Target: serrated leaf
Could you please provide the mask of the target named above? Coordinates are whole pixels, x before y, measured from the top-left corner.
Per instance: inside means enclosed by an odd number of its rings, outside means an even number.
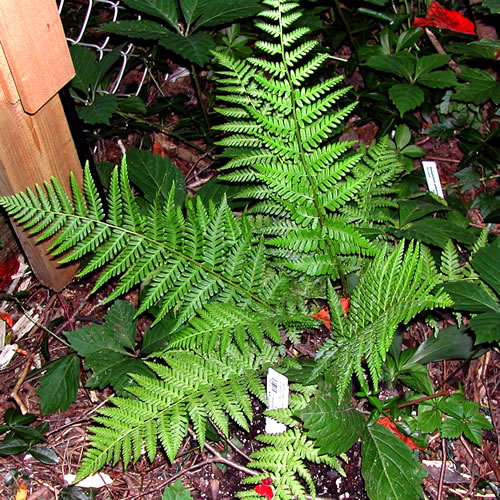
[[[256,0],[246,0],[243,2],[240,0],[198,0],[197,7],[194,11],[193,18],[199,16],[194,29],[198,29],[202,27],[213,27],[232,22],[236,19],[253,16],[262,10],[262,5]]]
[[[148,20],[127,20],[123,21],[118,21],[104,24],[101,28],[104,31],[124,36],[128,38],[138,38],[146,40],[157,40],[171,32],[168,28],[156,22]]]
[[[441,426],[441,430],[440,432],[442,437],[445,438],[455,439],[459,438],[463,431],[462,425],[461,421],[453,417],[448,417],[442,422]]]
[[[482,248],[474,254],[471,260],[471,263],[475,270],[479,273],[482,280],[483,280],[494,289],[496,293],[500,295],[500,266],[498,265],[500,261],[500,238],[497,237],[495,241],[486,247]]]
[[[425,98],[424,91],[419,86],[405,83],[399,83],[392,86],[389,90],[389,96],[392,102],[395,104],[399,111],[401,116],[406,112],[416,108],[424,102]]]
[[[423,493],[420,485],[422,480],[426,476],[426,472],[411,449],[386,428],[377,423],[367,428],[362,444],[362,473],[365,483],[365,488],[371,500],[409,500],[423,498]]]
[[[97,124],[103,124],[110,125],[110,117],[116,112],[118,99],[114,94],[97,94],[92,105],[78,107],[77,109],[80,117],[84,122],[92,125]]]
[[[406,53],[404,54],[398,54],[376,55],[369,58],[365,64],[370,67],[377,70],[393,74],[397,76],[405,78],[409,80],[412,79],[415,71],[416,57]]]
[[[215,40],[206,32],[199,32],[187,37],[181,35],[177,33],[170,33],[160,39],[160,44],[167,49],[172,51],[189,61],[202,66],[210,61],[212,56],[210,51],[216,48]]]
[[[365,419],[350,403],[350,398],[347,393],[339,406],[338,397],[333,388],[323,387],[314,396],[306,408],[299,413],[307,430],[307,435],[315,442],[315,446],[320,447],[319,454],[339,455],[349,450],[361,435],[365,427]]]
[[[177,479],[174,483],[164,489],[161,500],[190,500],[192,497],[189,491],[183,485],[180,479]]]
[[[415,74],[415,78],[420,82],[420,77],[425,75],[429,73],[433,70],[437,68],[441,67],[445,65],[449,62],[451,58],[449,55],[439,54],[433,54],[425,56],[418,59],[416,63]]]
[[[93,372],[87,382],[87,386],[102,388],[108,385],[112,386],[119,395],[128,395],[124,388],[132,384],[131,378],[127,375],[133,373],[147,375],[153,374],[142,360],[133,357],[134,355],[136,324],[134,317],[136,312],[132,305],[124,301],[117,301],[110,309],[105,319],[105,324],[85,326],[74,331],[65,333],[72,347],[81,357],[85,358],[85,368]]]
[[[49,366],[44,376],[40,379],[39,386],[36,392],[39,398],[42,413],[47,414],[53,413],[59,410],[64,411],[75,401],[80,380],[80,363],[78,357],[74,353],[57,360]]]
[[[433,405],[424,404],[420,404],[418,407],[417,426],[419,430],[425,433],[431,433],[440,428],[442,420],[442,412],[437,408]]]
[[[176,204],[180,205],[183,203],[185,196],[184,178],[180,170],[167,158],[163,158],[150,152],[132,148],[127,153],[127,161],[129,177],[132,182],[144,193],[145,197],[149,202],[153,203],[158,195],[164,200],[168,199],[171,187],[175,183],[175,192],[174,197]]]
[[[488,294],[484,288],[477,284],[464,281],[458,281],[446,283],[442,286],[450,296],[454,302],[453,309],[475,312],[486,312],[488,311],[499,312],[500,310],[498,303]]]
[[[500,85],[494,75],[485,70],[467,67],[462,69],[459,78],[466,81],[468,83],[459,84],[456,88],[454,99],[464,102],[471,102],[478,105],[483,103],[491,99],[497,106],[500,102]]]
[[[29,451],[32,456],[37,460],[45,464],[50,465],[57,465],[59,462],[59,458],[57,454],[51,449],[47,447],[43,446],[32,446]]]
[[[125,4],[139,11],[150,15],[165,21],[174,29],[178,31],[178,17],[177,2],[174,0],[123,0]]]
[[[456,75],[452,70],[445,70],[441,71],[434,71],[427,73],[422,76],[418,78],[418,83],[426,86],[431,88],[435,88],[442,89],[452,87],[457,84]]]
[[[473,317],[470,322],[470,326],[476,335],[475,344],[476,345],[483,343],[500,342],[500,313],[496,312],[488,312],[480,314]]]
[[[76,44],[69,48],[73,64],[76,70],[76,75],[71,81],[71,85],[75,88],[81,91],[86,95],[89,95],[89,90],[93,81],[94,83],[97,77],[98,71],[96,64],[96,56],[94,52],[89,49]]]

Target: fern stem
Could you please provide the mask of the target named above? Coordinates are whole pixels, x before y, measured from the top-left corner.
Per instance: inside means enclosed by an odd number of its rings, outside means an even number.
[[[204,120],[208,131],[211,129],[210,121],[208,116],[208,112],[205,105],[202,92],[195,66],[191,64],[191,73],[199,103],[200,108],[201,108]]]

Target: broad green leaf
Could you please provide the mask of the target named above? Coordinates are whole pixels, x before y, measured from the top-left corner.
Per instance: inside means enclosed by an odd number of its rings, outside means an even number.
[[[464,67],[458,77],[468,83],[457,85],[454,99],[464,102],[471,102],[478,105],[483,103],[491,99],[497,106],[500,102],[500,84],[494,76],[486,70]]]
[[[36,392],[39,398],[42,413],[47,414],[53,413],[59,410],[64,411],[76,400],[77,392],[80,381],[80,364],[78,356],[71,354],[70,355],[60,358],[50,365],[39,383],[39,387]]]
[[[415,43],[419,41],[422,36],[422,29],[417,27],[418,28],[413,28],[406,30],[402,33],[400,35],[397,41],[395,52],[398,53],[402,50],[409,47]]]
[[[410,367],[407,374],[399,375],[398,378],[405,384],[412,389],[418,393],[432,394],[434,392],[434,388],[431,381],[429,377],[428,371],[426,367],[419,364],[415,364]]]
[[[16,436],[24,440],[29,444],[33,444],[41,442],[45,440],[44,436],[40,429],[36,427],[26,426],[12,426],[12,433]]]
[[[160,199],[167,200],[173,184],[175,184],[175,192],[174,196],[177,204],[181,205],[185,197],[185,188],[183,175],[179,169],[167,158],[163,158],[150,152],[132,148],[127,153],[127,162],[129,177],[132,182],[144,193],[145,197],[149,202],[153,203],[158,195]]]
[[[185,37],[177,33],[169,33],[160,40],[160,44],[169,50],[174,52],[189,61],[202,66],[211,60],[211,50],[215,49],[216,45],[212,37],[207,32],[200,32],[187,37]]]
[[[487,312],[476,315],[472,318],[469,325],[476,335],[475,344],[476,345],[483,343],[500,342],[500,312]]]
[[[414,238],[429,244],[435,245],[441,248],[445,248],[446,243],[449,239],[453,239],[470,246],[474,245],[475,238],[473,234],[458,225],[451,222],[449,220],[436,218],[425,218],[406,225],[404,229],[398,230],[394,233],[399,237],[404,237],[410,239]]]
[[[410,143],[412,137],[411,132],[408,126],[404,124],[400,124],[397,128],[395,133],[394,140],[398,149],[402,149]]]
[[[433,54],[431,55],[423,56],[417,60],[416,65],[415,74],[415,78],[420,81],[420,77],[430,72],[435,69],[443,66],[447,64],[451,58],[449,55],[437,54]]]
[[[399,219],[400,228],[411,222],[422,218],[426,215],[439,211],[447,210],[447,207],[441,204],[433,203],[421,200],[404,200],[399,202]]]
[[[177,479],[174,483],[164,489],[161,500],[190,500],[192,497],[189,491],[183,485],[180,479]]]
[[[453,417],[448,417],[442,422],[441,426],[441,430],[440,432],[442,437],[451,439],[455,439],[459,438],[463,431],[463,429],[461,421]]]
[[[85,123],[92,124],[103,124],[110,125],[110,117],[116,112],[118,99],[114,94],[98,94],[95,98],[93,104],[86,106],[82,106],[77,108],[79,116]]]
[[[401,116],[403,116],[405,112],[412,110],[421,105],[425,99],[425,94],[421,87],[411,84],[403,83],[399,83],[392,86],[389,90],[389,96],[391,100],[395,105],[399,111]]]
[[[366,491],[371,500],[408,500],[424,498],[421,486],[422,479],[426,476],[426,472],[411,449],[386,428],[378,424],[367,427],[362,444],[362,475],[364,479]]]
[[[29,413],[23,415],[19,409],[15,408],[9,408],[4,411],[3,418],[5,422],[9,427],[15,425],[19,426],[24,425],[29,425],[37,419],[37,415]]]
[[[306,409],[302,410],[300,414],[308,435],[320,449],[320,453],[335,456],[345,452],[359,439],[365,427],[365,420],[361,413],[352,407],[348,393],[339,406],[337,392],[325,385],[314,395]]]
[[[423,157],[427,154],[425,150],[416,145],[412,144],[410,144],[403,149],[401,150],[401,154],[410,158],[419,158]]]
[[[426,86],[432,88],[442,89],[452,87],[457,84],[456,74],[451,70],[444,70],[442,71],[434,71],[427,73],[422,76],[418,78],[418,83]]]
[[[146,375],[153,374],[143,361],[134,357],[136,322],[134,318],[136,312],[132,305],[124,301],[118,301],[113,304],[106,316],[104,325],[95,325],[85,326],[74,331],[65,333],[72,347],[81,357],[85,358],[85,368],[91,370],[92,374],[87,382],[87,386],[102,388],[108,385],[112,386],[119,395],[128,395],[124,388],[131,384],[130,374],[134,373]]]
[[[76,44],[70,47],[70,52],[76,72],[75,76],[71,81],[71,85],[75,88],[81,91],[88,96],[92,83],[96,81],[98,73],[98,69],[96,63],[96,54],[89,49]]]
[[[481,249],[472,256],[471,263],[474,268],[479,274],[482,280],[483,280],[494,289],[496,293],[500,295],[500,238],[497,237],[493,243]]]
[[[50,465],[57,465],[59,462],[59,458],[57,454],[51,449],[45,446],[35,446],[30,448],[29,453],[37,460],[45,464]]]
[[[171,32],[168,28],[156,22],[148,20],[140,20],[130,21],[127,20],[123,21],[119,21],[105,24],[100,28],[104,31],[124,36],[130,38],[138,38],[146,40],[156,40]]]
[[[14,437],[16,435],[9,433],[0,443],[0,457],[4,457],[21,453],[28,449],[29,445],[26,441],[20,438]]]
[[[442,421],[442,412],[433,404],[424,404],[420,403],[418,407],[417,426],[420,431],[426,433],[431,433],[440,428]]]
[[[147,111],[146,105],[143,100],[143,99],[138,96],[131,96],[126,98],[119,101],[118,106],[119,110],[123,112],[129,113],[140,114],[145,114]]]
[[[201,15],[205,7],[202,0],[180,0],[181,9],[183,14],[184,19],[188,27],[192,25],[197,18]]]
[[[144,13],[148,14],[167,22],[169,25],[177,31],[179,30],[178,25],[179,20],[176,0],[123,0],[125,4]]]
[[[423,342],[401,368],[402,372],[410,369],[413,364],[420,364],[424,365],[436,361],[458,359],[466,359],[473,354],[473,341],[470,335],[467,334],[465,328],[458,328],[455,326],[451,326],[440,331],[436,337],[431,337]]]
[[[116,47],[105,55],[102,59],[97,62],[97,71],[96,80],[92,86],[93,90],[99,89],[99,84],[101,84],[105,77],[108,72],[116,62],[120,59],[121,55],[121,51],[124,45],[125,44],[121,44]],[[106,90],[104,87],[102,90]]]
[[[443,284],[444,290],[448,293],[454,302],[453,308],[457,310],[461,310],[473,312],[485,312],[489,311],[498,312],[500,311],[499,305],[484,288],[477,284],[471,282],[461,281],[457,281]]]
[[[414,75],[416,62],[415,56],[406,53],[404,54],[376,55],[369,58],[365,64],[370,67],[377,70],[393,74],[411,81]]]
[[[213,27],[232,22],[237,19],[253,16],[262,10],[262,4],[256,0],[199,0],[195,14],[196,17],[199,12],[200,16],[196,22],[195,29],[203,27]]]

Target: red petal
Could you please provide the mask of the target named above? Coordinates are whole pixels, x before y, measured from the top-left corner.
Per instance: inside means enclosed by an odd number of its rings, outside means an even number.
[[[19,267],[19,262],[16,256],[12,255],[10,258],[5,261],[0,263],[0,289],[5,288],[10,282],[13,275],[18,271]]]
[[[436,27],[442,29],[447,29],[458,32],[468,34],[475,34],[474,23],[456,11],[444,9],[438,2],[434,1],[431,4],[425,18],[415,18],[412,25],[414,27],[425,27],[423,26]]]
[[[274,495],[273,491],[270,486],[269,486],[265,484],[260,484],[255,486],[254,490],[257,494],[264,495],[267,500],[268,500],[272,499]]]
[[[10,314],[0,312],[0,319],[4,320],[11,328],[13,325],[13,320]]]
[[[349,310],[350,302],[350,298],[341,298],[340,300],[340,304],[345,314],[347,315]]]
[[[385,427],[395,435],[399,439],[412,449],[421,449],[410,437],[406,436],[399,431],[395,423],[388,417],[382,417],[377,420],[377,423]]]
[[[263,485],[265,485],[270,486],[272,483],[272,478],[268,477],[266,478],[261,481]]]
[[[325,307],[317,313],[311,316],[315,319],[318,319],[320,322],[321,320],[330,332],[331,330],[331,323],[329,309],[328,307]]]

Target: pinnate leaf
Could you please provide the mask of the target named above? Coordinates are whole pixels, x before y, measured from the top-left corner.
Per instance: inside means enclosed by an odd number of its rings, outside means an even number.
[[[409,500],[423,498],[423,494],[420,486],[422,479],[426,476],[426,472],[410,448],[384,427],[377,423],[367,428],[362,445],[362,474],[365,481],[365,488],[371,500]]]

